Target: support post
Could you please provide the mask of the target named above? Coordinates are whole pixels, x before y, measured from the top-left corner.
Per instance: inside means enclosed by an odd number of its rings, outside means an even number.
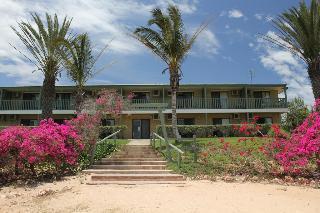
[[[114,143],[115,147],[117,145],[116,142],[116,135],[113,136]]]
[[[287,87],[285,84],[284,88],[285,100],[285,107],[287,107]]]
[[[165,102],[165,93],[164,95],[165,91],[163,86],[162,91],[162,100],[164,104]]]
[[[171,155],[170,149],[169,142],[166,129],[164,115],[161,109],[159,109],[159,114],[161,125],[163,137],[165,139],[166,147],[167,159],[171,161],[172,160]]]
[[[208,105],[207,101],[208,103],[207,96],[207,91],[205,86],[204,89],[204,99],[205,113],[205,124],[208,125],[208,114],[207,113]]]
[[[151,144],[154,149],[155,149],[155,136],[152,132],[152,144]]]
[[[243,88],[245,89],[245,108],[248,109],[248,94],[247,87]],[[246,112],[246,117],[247,123],[249,120],[249,114],[250,113]]]
[[[193,150],[193,160],[195,164],[197,161],[198,156],[197,155],[197,150],[198,152],[197,148],[196,139],[196,135],[193,135],[193,146],[192,144]]]

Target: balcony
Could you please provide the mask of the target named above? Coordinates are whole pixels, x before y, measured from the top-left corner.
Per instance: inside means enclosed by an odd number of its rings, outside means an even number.
[[[194,98],[190,99],[177,99],[177,109],[268,109],[287,108],[287,103],[285,98],[229,98],[225,99],[219,98],[212,99],[212,98],[208,99],[200,98]],[[153,99],[147,100],[137,99],[131,101],[133,102],[129,105],[129,110],[154,110],[165,107],[167,109],[171,109],[171,100]]]
[[[177,99],[177,110],[186,110],[190,109],[194,110],[211,109],[209,110],[238,109],[282,109],[287,108],[287,103],[285,98],[243,98],[215,99],[194,98],[190,99]],[[165,109],[171,109],[171,99],[162,100],[164,99],[134,99],[126,108],[125,106],[125,111],[155,111],[160,108]],[[35,111],[33,110],[41,111],[40,101],[34,100],[0,100],[0,113],[3,111]],[[64,111],[69,110],[74,110],[74,101],[66,99],[67,100],[56,100],[54,110]]]
[[[34,110],[41,110],[40,103],[40,101],[38,100],[0,100],[0,111],[15,111]],[[56,100],[55,103],[54,110],[74,110],[74,101],[66,99],[67,100]]]

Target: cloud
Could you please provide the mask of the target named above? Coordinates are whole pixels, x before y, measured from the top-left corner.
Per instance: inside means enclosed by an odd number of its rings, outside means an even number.
[[[231,18],[240,18],[244,16],[242,12],[240,10],[234,9],[233,10],[229,10],[228,13],[228,17]]]
[[[203,55],[210,57],[214,55],[218,54],[218,50],[220,46],[220,44],[216,36],[211,30],[207,29],[205,29],[199,36],[196,41],[195,44],[195,48],[194,53],[195,53],[202,56]]]
[[[42,16],[47,12],[52,14],[57,13],[59,17],[67,16],[74,18],[71,25],[73,32],[88,32],[97,50],[102,49],[104,45],[111,43],[107,51],[117,55],[142,54],[145,50],[144,47],[127,34],[135,27],[141,25],[141,23],[145,24],[150,15],[150,11],[155,7],[166,8],[168,3],[177,5],[184,14],[193,14],[197,9],[198,0],[185,0],[181,1],[165,0],[156,0],[143,2],[134,0],[110,0],[106,1],[94,0],[77,0],[69,1],[61,0],[31,1],[24,0],[18,1],[6,0],[2,0],[0,6],[0,13],[2,17],[0,20],[0,29],[2,29],[0,36],[0,73],[16,79],[16,84],[38,84],[42,82],[42,75],[38,71],[32,74],[34,68],[33,64],[28,63],[23,56],[12,48],[9,44],[10,42],[19,49],[23,51],[24,47],[20,41],[10,28],[11,25],[17,26],[17,22],[24,21],[30,21],[30,12],[36,12]]]
[[[256,19],[261,20],[263,19],[263,14],[258,14],[258,13],[254,15]]]
[[[254,47],[254,45],[251,41],[248,45],[250,47]]]
[[[306,68],[302,61],[297,57],[290,52],[272,46],[262,39],[258,39],[258,49],[261,54],[259,58],[261,63],[264,67],[273,71],[279,75],[282,81],[288,85],[288,98],[291,99],[298,96],[303,98],[307,104],[311,105],[314,100],[312,91]],[[270,31],[266,34],[270,36],[275,36],[275,32]]]
[[[159,7],[163,8],[163,9],[167,7],[168,4],[172,4],[178,6],[182,13],[189,14],[193,14],[197,9],[196,5],[198,4],[198,0],[190,0],[192,1],[186,0],[179,1],[167,0],[158,0],[155,4]]]

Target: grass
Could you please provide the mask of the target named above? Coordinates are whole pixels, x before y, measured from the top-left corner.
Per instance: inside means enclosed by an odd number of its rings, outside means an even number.
[[[97,144],[95,152],[95,160],[100,160],[100,159],[109,155],[114,152],[119,150],[125,145],[128,143],[128,140],[124,139],[116,139],[116,141],[113,140],[115,139],[108,139],[101,143]]]
[[[245,141],[241,141],[242,137],[228,137],[226,138],[200,138],[196,141],[198,149],[197,159],[196,163],[194,153],[192,150],[192,142],[191,140],[180,143],[170,140],[171,143],[176,146],[184,152],[182,159],[181,167],[177,167],[177,152],[172,151],[173,162],[169,163],[169,168],[176,172],[181,173],[187,176],[196,178],[197,177],[206,176],[227,175],[225,174],[234,175],[266,175],[269,170],[268,160],[264,154],[259,149],[260,147],[269,142],[269,139],[257,137],[250,137]],[[156,143],[156,148],[166,154],[166,148],[163,142],[160,148],[160,143],[158,139]]]

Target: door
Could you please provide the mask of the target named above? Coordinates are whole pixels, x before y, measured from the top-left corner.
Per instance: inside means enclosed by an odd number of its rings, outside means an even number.
[[[136,119],[132,120],[132,138],[135,139],[149,139],[150,137],[150,120],[146,119]]]
[[[193,93],[191,92],[178,92],[177,95],[177,108],[188,109],[192,108],[192,103]]]
[[[228,108],[228,93],[226,92],[220,92],[220,98],[221,104],[221,108],[226,109],[224,108]]]

